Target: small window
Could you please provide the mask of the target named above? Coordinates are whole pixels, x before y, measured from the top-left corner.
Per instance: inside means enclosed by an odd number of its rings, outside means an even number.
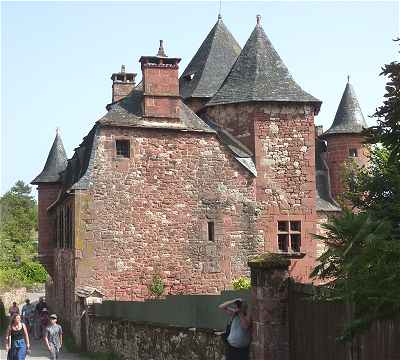
[[[208,222],[208,240],[214,242],[215,240],[215,228],[214,223],[215,222],[212,221]]]
[[[349,156],[352,157],[357,157],[358,155],[357,150],[356,148],[353,148],[349,149]]]
[[[293,232],[300,232],[301,230],[301,222],[299,221],[290,221],[290,231]]]
[[[291,250],[294,252],[300,252],[300,248],[301,242],[300,244],[301,239],[301,235],[299,234],[293,234],[293,233],[289,236],[291,236]]]
[[[277,238],[279,251],[284,252],[288,252],[289,250],[292,252],[300,252],[301,246],[301,221],[278,221],[278,234]]]
[[[278,221],[278,231],[281,232],[286,232],[288,231],[288,227],[289,223],[288,221]]]
[[[278,234],[278,247],[280,251],[284,252],[288,252],[288,234]]]
[[[128,158],[130,157],[130,141],[128,140],[116,140],[116,153],[117,157],[121,157]]]

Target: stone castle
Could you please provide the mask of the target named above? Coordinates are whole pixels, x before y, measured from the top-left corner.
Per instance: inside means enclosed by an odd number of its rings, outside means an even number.
[[[165,294],[182,294],[217,293],[232,286],[232,280],[248,274],[247,262],[250,256],[267,251],[289,253],[298,258],[291,265],[292,276],[306,283],[321,248],[313,236],[329,215],[341,212],[335,198],[343,191],[340,176],[342,164],[350,157],[361,163],[367,162],[361,132],[366,125],[352,86],[347,83],[332,126],[325,133],[314,121],[322,102],[305,91],[297,84],[265,33],[258,17],[256,26],[242,50],[220,17],[180,77],[178,73],[180,59],[166,56],[162,40],[157,54],[139,58],[143,81],[135,83],[136,74],[126,72],[124,67],[112,76],[112,101],[107,107],[107,113],[100,118],[68,160],[58,132],[43,170],[31,183],[38,185],[39,207],[39,255],[52,279],[47,288],[49,300],[54,309],[71,322],[80,317],[81,294],[94,288],[107,299],[140,300],[152,296],[148,288],[156,275],[165,283]]]

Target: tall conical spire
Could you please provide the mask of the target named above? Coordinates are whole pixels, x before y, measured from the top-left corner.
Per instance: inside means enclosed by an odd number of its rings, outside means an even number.
[[[211,98],[218,89],[227,75],[233,64],[236,60],[241,50],[239,45],[223,22],[220,13],[218,19],[214,26],[184,71],[180,78],[180,94],[185,99],[192,97],[203,98]]]
[[[206,106],[213,105],[244,102],[261,101],[266,102],[270,101],[275,102],[299,102],[314,103],[318,112],[321,102],[317,99],[303,90],[292,78],[287,68],[270,42],[261,25],[261,16],[257,14],[257,23],[253,31],[227,77],[219,90]]]
[[[50,183],[54,183],[60,181],[60,173],[66,169],[67,163],[67,158],[66,154],[61,138],[59,128],[57,128],[56,132],[56,136],[53,143],[51,148],[43,170],[30,184]]]
[[[326,135],[337,134],[344,133],[361,133],[363,129],[368,127],[364,118],[353,87],[349,81],[349,77],[333,122],[331,127],[323,134]]]

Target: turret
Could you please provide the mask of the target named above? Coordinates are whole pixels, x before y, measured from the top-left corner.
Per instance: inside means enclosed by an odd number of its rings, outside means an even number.
[[[331,187],[333,197],[336,198],[344,191],[342,180],[343,166],[347,160],[352,159],[359,165],[365,165],[368,160],[368,151],[363,143],[364,137],[362,134],[363,129],[368,127],[363,115],[353,87],[350,83],[348,76],[348,80],[340,102],[333,122],[331,126],[321,137],[327,141],[327,147],[326,158],[329,169]]]
[[[233,135],[253,152],[257,168],[256,189],[257,201],[264,209],[258,223],[260,233],[264,236],[265,250],[275,252],[303,252],[307,255],[295,268],[295,276],[306,281],[315,257],[315,244],[310,234],[315,233],[316,205],[315,156],[315,134],[314,117],[319,111],[321,102],[301,88],[295,81],[261,26],[261,17],[257,15],[257,23],[239,56],[220,88],[206,106],[207,116]]]
[[[67,163],[67,156],[58,129],[43,170],[30,184],[38,185],[38,224],[39,232],[38,236],[39,240],[39,259],[51,276],[53,273],[53,268],[54,264],[53,253],[56,243],[55,214],[47,211],[48,207],[56,200],[61,186],[61,178],[60,174],[66,169]]]
[[[230,70],[240,53],[241,49],[238,43],[223,22],[220,14],[217,21],[182,74],[179,81],[180,93],[186,104],[195,112],[199,111],[215,94],[228,74]]]

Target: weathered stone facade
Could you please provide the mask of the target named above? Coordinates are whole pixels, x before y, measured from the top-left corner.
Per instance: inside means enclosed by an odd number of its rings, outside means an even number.
[[[221,336],[215,335],[214,331],[210,330],[180,328],[172,327],[165,327],[149,324],[143,324],[126,321],[112,320],[104,318],[90,317],[88,331],[89,336],[88,340],[88,349],[90,352],[107,353],[114,353],[120,356],[125,360],[137,359],[148,360],[154,359],[177,360],[221,360],[225,359],[224,352],[224,343]]]
[[[216,293],[230,286],[232,279],[246,273],[246,260],[249,255],[262,251],[265,240],[256,236],[256,209],[254,179],[212,135],[202,135],[164,131],[107,128],[100,131],[94,165],[93,184],[88,191],[87,206],[82,215],[79,227],[86,228],[81,259],[77,261],[77,286],[88,283],[104,292],[107,298],[130,299],[143,299],[151,295],[148,288],[154,275],[159,274],[164,281],[168,294],[189,293]],[[122,159],[115,156],[114,138],[130,139],[132,157]],[[210,220],[215,223],[215,241],[208,241],[207,227]]]
[[[316,231],[315,225],[316,220],[315,139],[314,114],[311,107],[303,106],[290,106],[246,104],[232,104],[207,108],[207,115],[242,141],[253,152],[257,169],[256,188],[256,199],[261,211],[258,221],[258,228],[265,237],[265,251],[278,252],[278,221],[283,220],[301,221],[301,249],[306,255],[299,266],[295,260],[292,266],[292,276],[301,281],[308,281],[309,274],[315,263],[315,251],[316,243],[312,236]]]

